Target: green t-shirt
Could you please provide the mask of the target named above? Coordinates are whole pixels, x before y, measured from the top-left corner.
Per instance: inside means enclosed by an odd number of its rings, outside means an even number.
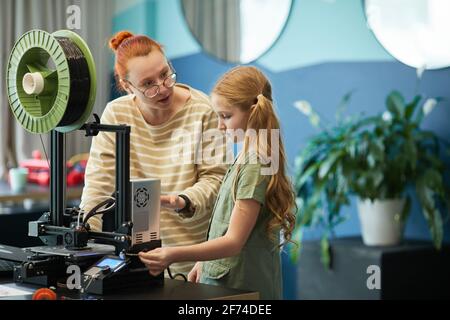
[[[240,164],[236,163],[231,166],[225,176],[216,201],[211,218],[208,239],[216,239],[226,234],[234,205],[232,192],[235,177],[237,173],[236,200],[253,199],[261,203],[261,210],[254,228],[240,254],[227,258],[204,262],[203,264],[200,282],[210,284],[245,290],[258,291],[261,299],[281,299],[282,293],[281,265],[280,252],[278,247],[279,239],[279,234],[274,234],[276,242],[268,238],[266,228],[271,215],[265,206],[265,194],[271,176],[260,175],[263,165],[255,163],[255,157],[248,157]]]

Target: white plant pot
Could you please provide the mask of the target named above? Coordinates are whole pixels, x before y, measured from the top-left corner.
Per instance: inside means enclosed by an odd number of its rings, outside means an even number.
[[[402,238],[403,230],[403,224],[399,218],[404,207],[405,203],[405,199],[399,199],[377,200],[373,202],[369,199],[358,199],[358,207],[362,236],[364,244],[370,246],[387,246],[399,244]]]

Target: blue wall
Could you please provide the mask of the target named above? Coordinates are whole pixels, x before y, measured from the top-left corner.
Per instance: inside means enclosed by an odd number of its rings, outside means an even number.
[[[132,32],[136,34],[147,34],[153,37],[155,36],[156,31],[157,1],[139,1],[134,5],[123,10],[116,14],[115,18],[113,20],[113,33],[123,30],[127,30]]]
[[[293,107],[294,100],[308,100],[321,114],[328,115],[333,120],[336,108],[342,96],[351,90],[356,89],[346,114],[354,114],[358,113],[375,114],[385,109],[384,102],[387,94],[394,89],[400,90],[408,99],[414,97],[416,84],[416,70],[394,60],[378,43],[366,25],[360,0],[338,0],[334,1],[306,0],[296,0],[294,4],[292,14],[284,32],[274,47],[254,64],[264,70],[272,82],[275,100],[281,121],[285,139],[289,162],[292,168],[296,155],[307,142],[309,137],[318,132],[310,125],[308,120]],[[166,50],[183,82],[208,93],[220,75],[233,66],[215,59],[203,53],[188,29],[183,19],[180,5],[177,0],[145,1],[134,10],[139,11],[143,8],[147,8],[146,17],[156,18],[155,30],[150,26],[147,33],[166,46]],[[420,85],[420,93],[430,97],[437,96],[445,97],[447,101],[439,105],[424,121],[424,126],[435,131],[441,136],[450,140],[450,127],[447,122],[450,117],[450,68],[425,72]],[[405,238],[430,239],[428,228],[416,202],[405,230]],[[343,211],[349,216],[348,220],[337,228],[337,236],[360,235],[360,228],[354,203]],[[284,272],[285,298],[296,299],[295,276],[295,267],[284,256]],[[128,24],[140,28],[128,13],[117,16],[115,25],[123,28]],[[309,239],[317,237],[318,233],[312,230],[305,235]],[[446,241],[450,240],[450,227],[446,224]],[[147,7],[148,3],[152,3],[151,10]]]
[[[123,11],[117,13],[113,21],[113,33],[117,32],[121,30],[128,30],[136,34],[146,34],[159,42],[163,45],[167,55],[172,58],[201,52],[201,48],[191,34],[184,20],[180,2],[176,0],[141,0],[141,1]]]
[[[362,8],[362,0],[338,0],[334,1],[314,0],[298,0],[294,2],[290,20],[279,40],[270,52],[258,60],[259,63],[274,71],[290,70],[299,67],[318,64],[326,62],[345,61],[353,62],[358,61],[392,61],[393,59],[375,40],[370,30],[366,27],[366,23]]]

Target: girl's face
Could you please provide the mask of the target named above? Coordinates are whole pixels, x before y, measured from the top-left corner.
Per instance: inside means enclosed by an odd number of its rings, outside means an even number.
[[[133,58],[128,61],[128,78],[125,82],[125,86],[128,92],[134,94],[144,103],[150,104],[154,107],[161,109],[166,109],[173,104],[174,88],[167,88],[163,83],[165,79],[173,73],[165,57],[162,53],[155,49],[146,56],[136,57]],[[153,85],[159,85],[159,91],[157,95],[153,97],[148,97],[143,93]]]
[[[250,114],[250,111],[245,112],[234,106],[229,105],[227,101],[222,97],[218,95],[213,93],[211,99],[212,105],[219,118],[219,124],[218,128],[222,131],[231,130],[236,130],[241,129],[245,131],[247,129],[247,125]]]

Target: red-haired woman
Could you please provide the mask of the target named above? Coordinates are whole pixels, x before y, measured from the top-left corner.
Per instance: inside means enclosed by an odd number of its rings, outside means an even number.
[[[203,142],[196,140],[197,134],[218,128],[218,120],[207,96],[201,92],[190,87],[176,82],[176,73],[166,57],[160,44],[144,35],[134,35],[129,32],[123,31],[116,34],[110,41],[110,46],[115,53],[115,73],[119,86],[129,94],[110,102],[106,107],[100,121],[104,124],[125,124],[131,126],[130,149],[130,178],[155,178],[161,180],[161,205],[160,236],[164,246],[188,245],[198,243],[205,239],[212,208],[222,179],[227,169],[226,165],[194,161],[195,156],[188,159],[177,156],[177,152],[187,149],[191,151],[204,147]],[[102,133],[93,138],[89,160],[87,166],[81,207],[86,213],[113,192],[115,183],[115,139],[112,133]],[[186,274],[192,269],[193,263],[181,263],[173,267],[173,272]],[[102,220],[98,215],[89,220],[90,228],[98,231],[102,229]]]

